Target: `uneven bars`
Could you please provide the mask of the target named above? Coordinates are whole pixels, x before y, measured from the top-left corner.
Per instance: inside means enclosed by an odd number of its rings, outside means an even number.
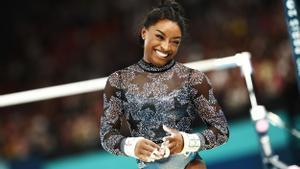
[[[39,101],[68,96],[86,93],[90,92],[99,91],[104,89],[106,83],[107,77],[102,77],[104,78],[99,78],[95,79],[60,85],[55,86],[36,89],[8,94],[0,95],[0,107],[4,107],[21,104]],[[238,53],[232,56],[224,57],[225,58],[210,59],[206,60],[187,63],[185,65],[191,68],[203,71],[215,70],[219,70],[236,67],[242,67],[242,69],[250,66],[251,69],[250,61],[250,57],[251,57],[249,52],[241,52],[243,53]]]

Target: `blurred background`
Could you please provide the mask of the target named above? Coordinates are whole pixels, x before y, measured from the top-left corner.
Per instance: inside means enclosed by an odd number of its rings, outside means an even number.
[[[93,0],[25,0],[11,0],[2,4],[3,11],[1,29],[0,95],[32,89],[74,82],[107,76],[113,72],[135,63],[142,58],[142,49],[138,39],[140,24],[144,16],[158,2],[151,0],[111,0],[107,1]],[[184,63],[194,61],[231,56],[238,52],[249,51],[252,55],[252,63],[254,70],[255,91],[259,104],[265,105],[267,109],[281,116],[290,127],[300,129],[300,101],[296,83],[295,66],[292,55],[284,14],[283,0],[245,0],[241,1],[231,0],[178,0],[185,9],[189,24],[188,35],[180,49],[177,60]],[[83,169],[96,168],[135,168],[135,160],[125,157],[116,157],[104,151],[101,147],[99,137],[99,119],[102,112],[102,91],[19,105],[0,108],[0,169],[13,169],[24,168],[32,169],[79,168]],[[213,150],[200,152],[210,169],[219,168],[237,169],[241,168],[258,169],[262,168],[260,154],[257,137],[251,121],[249,112],[250,104],[246,86],[241,71],[237,68],[227,70],[206,72],[210,78],[216,91],[216,95],[229,121],[231,136],[228,143]],[[300,141],[282,129],[271,127],[270,134],[273,148],[275,153],[279,155],[280,159],[289,164],[300,164]]]

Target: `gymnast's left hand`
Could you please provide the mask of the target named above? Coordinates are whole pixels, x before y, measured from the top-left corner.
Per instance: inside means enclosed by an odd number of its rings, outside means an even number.
[[[178,130],[166,127],[167,126],[163,125],[163,129],[169,134],[171,135],[164,137],[164,141],[169,143],[167,144],[169,149],[170,149],[170,154],[176,154],[181,152],[183,148],[184,144],[184,142],[183,138],[181,134]]]

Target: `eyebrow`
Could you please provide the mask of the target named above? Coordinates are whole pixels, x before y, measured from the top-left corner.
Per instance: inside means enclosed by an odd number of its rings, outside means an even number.
[[[159,30],[155,30],[158,32],[165,36],[166,36],[165,33]],[[177,36],[179,37],[175,37],[172,39],[181,39],[181,36]]]

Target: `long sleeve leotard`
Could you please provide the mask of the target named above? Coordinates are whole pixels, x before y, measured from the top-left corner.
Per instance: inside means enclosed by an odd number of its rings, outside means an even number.
[[[117,155],[125,155],[121,148],[122,139],[126,138],[120,131],[122,118],[126,120],[130,127],[130,132],[132,137],[142,137],[154,141],[161,140],[166,134],[162,127],[163,125],[188,133],[196,133],[199,137],[201,141],[201,146],[198,150],[210,149],[226,142],[229,136],[228,125],[224,114],[215,98],[213,89],[207,76],[201,72],[187,67],[173,60],[163,67],[158,67],[148,63],[141,59],[139,62],[124,69],[117,71],[109,76],[104,92],[104,108],[101,119],[100,136],[102,146],[107,151]],[[205,124],[206,128],[201,131],[193,131],[191,126],[193,122]],[[202,121],[195,121],[197,115]]]

